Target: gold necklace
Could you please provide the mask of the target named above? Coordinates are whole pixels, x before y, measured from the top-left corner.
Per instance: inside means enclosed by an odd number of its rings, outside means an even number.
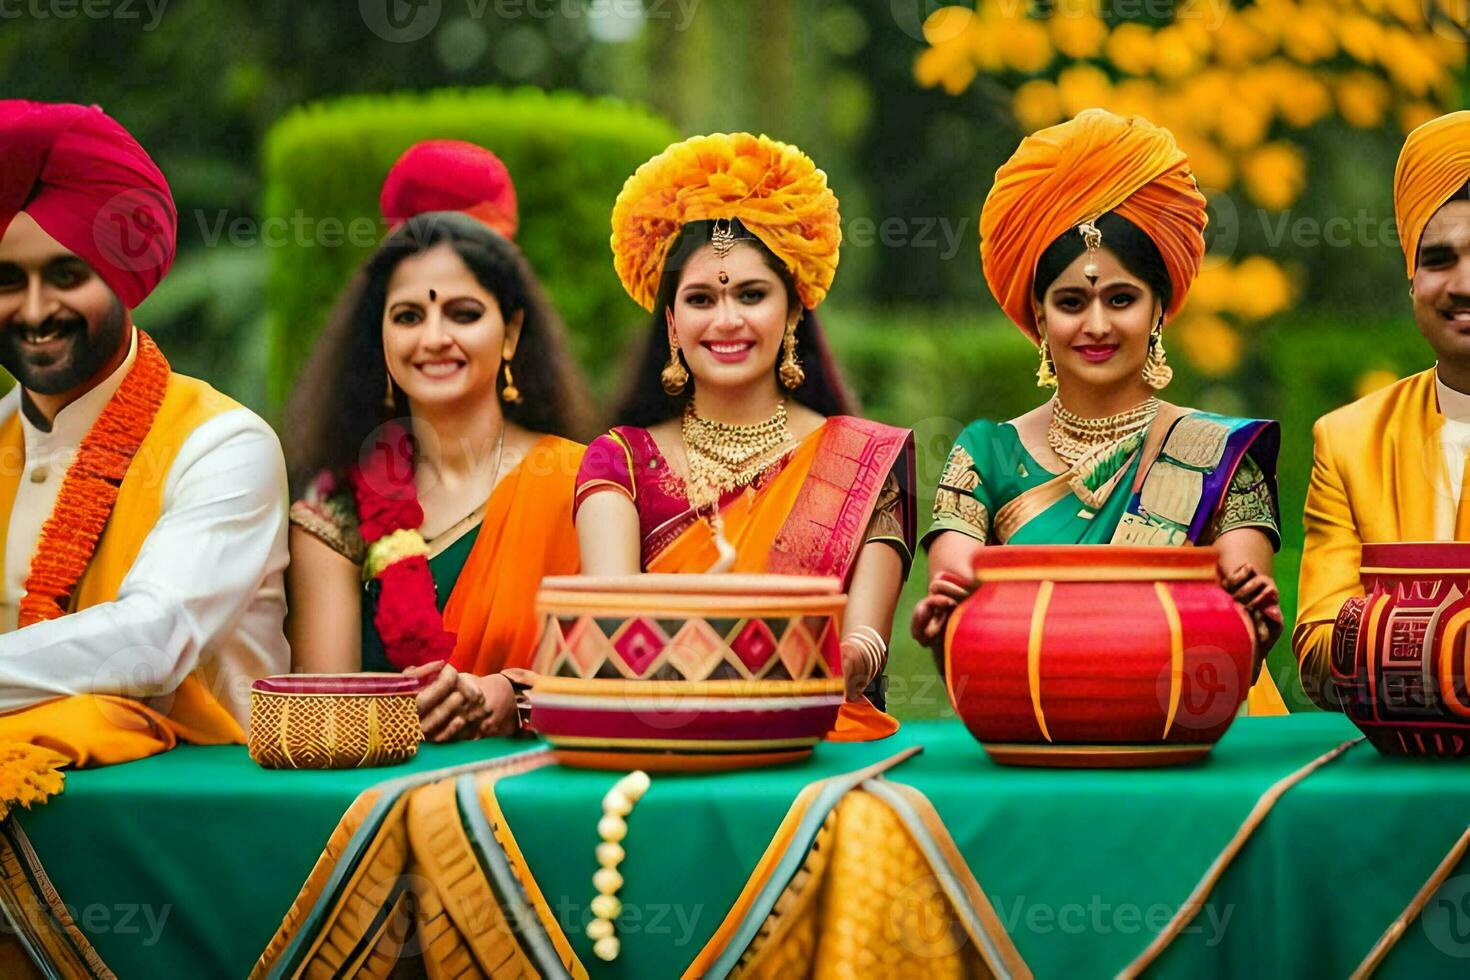
[[[688,481],[690,502],[697,508],[716,503],[727,492],[751,484],[782,457],[792,438],[784,402],[779,404],[771,418],[753,425],[734,425],[705,419],[696,414],[692,398],[686,406],[682,424],[682,434],[689,468]]]
[[[1151,396],[1141,404],[1123,412],[1103,418],[1089,419],[1068,411],[1055,396],[1052,402],[1052,416],[1048,426],[1047,439],[1049,447],[1069,466],[1075,466],[1079,460],[1102,447],[1110,446],[1146,430],[1157,416],[1160,406],[1159,399]]]

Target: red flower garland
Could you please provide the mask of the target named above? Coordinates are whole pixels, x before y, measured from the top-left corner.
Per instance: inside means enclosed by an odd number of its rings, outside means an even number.
[[[134,456],[149,433],[165,395],[172,368],[149,335],[138,329],[138,347],[134,362],[118,389],[82,441],[61,485],[52,514],[43,525],[20,604],[18,624],[22,627],[64,616],[75,588],[91,562],[100,537],[114,509],[121,485]]]
[[[450,657],[457,637],[443,628],[443,617],[437,607],[434,584],[425,554],[415,554],[390,562],[375,575],[381,589],[373,619],[388,658],[400,670]],[[413,449],[407,434],[397,423],[390,423],[379,445],[363,464],[353,467],[348,474],[354,491],[361,535],[370,550],[377,541],[398,531],[418,531],[424,520],[414,481]]]

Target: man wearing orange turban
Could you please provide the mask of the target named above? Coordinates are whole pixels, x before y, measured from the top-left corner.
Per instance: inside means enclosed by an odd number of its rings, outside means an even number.
[[[951,609],[968,591],[976,548],[1012,544],[1210,545],[1219,550],[1225,582],[1255,626],[1256,651],[1262,658],[1283,628],[1270,564],[1279,540],[1275,469],[1280,427],[1268,420],[1237,419],[1171,406],[1155,396],[1172,378],[1163,352],[1163,324],[1181,308],[1204,255],[1205,201],[1172,134],[1142,119],[1091,108],[1069,121],[1027,137],[998,172],[981,214],[981,252],[986,280],[1005,313],[1040,349],[1038,384],[1058,391],[1039,408],[1007,423],[978,420],[961,432],[937,488],[934,521],[924,543],[929,550],[931,591],[915,612],[912,632],[921,643],[938,645]],[[1226,679],[1217,708],[1231,713],[1248,695],[1252,713],[1280,713],[1286,709],[1268,671]]]
[[[132,310],[157,286],[174,259],[176,214],[167,183],[156,165],[126,130],[97,107],[0,100],[0,363],[19,383],[0,403],[0,741],[43,745],[60,760],[80,765],[117,763],[168,749],[180,739],[203,743],[243,742],[249,684],[260,675],[288,670],[289,659],[282,629],[286,518],[284,466],[277,438],[262,420],[204,383],[175,373],[152,339],[134,326]]]
[[[1395,213],[1417,325],[1437,357],[1437,366],[1397,382],[1322,417],[1314,426],[1314,462],[1305,510],[1306,535],[1300,576],[1298,621],[1292,637],[1305,688],[1322,707],[1341,707],[1330,667],[1334,625],[1346,601],[1361,594],[1360,569],[1363,544],[1415,541],[1470,541],[1470,493],[1465,493],[1466,456],[1470,449],[1470,186],[1470,111],[1458,111],[1423,124],[1406,137],[1393,180]]]

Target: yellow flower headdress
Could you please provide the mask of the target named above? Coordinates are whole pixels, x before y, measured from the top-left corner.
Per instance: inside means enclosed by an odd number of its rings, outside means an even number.
[[[828,187],[825,173],[796,147],[762,136],[740,133],[697,136],[673,145],[638,168],[626,182],[613,208],[611,245],[617,273],[632,299],[652,311],[669,246],[683,225],[693,221],[736,218],[789,267],[802,305],[814,309],[825,297],[835,274],[841,237],[837,198]]]

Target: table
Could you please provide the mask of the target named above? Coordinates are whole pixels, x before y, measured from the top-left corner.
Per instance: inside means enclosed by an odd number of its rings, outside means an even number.
[[[817,784],[873,800],[897,790],[931,807],[964,867],[928,867],[924,881],[973,877],[1020,958],[1035,976],[1112,976],[1133,961],[1188,895],[1269,787],[1358,735],[1343,717],[1319,714],[1239,720],[1203,763],[1172,769],[1124,771],[1015,770],[993,765],[958,722],[911,722],[891,739],[867,744],[823,744],[808,762],[756,772],[659,777],[630,818],[621,900],[630,911],[619,925],[623,952],[612,965],[596,960],[585,934],[601,800],[617,774],[543,767],[496,781],[493,792],[507,826],[576,959],[591,976],[670,976],[687,967],[719,931],[805,787]],[[69,773],[64,794],[13,819],[100,958],[120,976],[245,976],[270,942],[342,814],[369,787],[537,749],[534,743],[487,741],[424,747],[410,764],[390,769],[338,772],[269,772],[252,765],[241,747],[188,747],[122,767]],[[1286,791],[1230,865],[1192,925],[1150,966],[1149,976],[1344,976],[1352,971],[1470,825],[1470,770],[1455,763],[1384,758],[1360,742]],[[1458,868],[1385,961],[1380,976],[1464,975],[1470,963],[1470,899],[1470,867]],[[918,748],[872,783],[859,773]],[[896,895],[912,895],[917,879],[896,883]]]

